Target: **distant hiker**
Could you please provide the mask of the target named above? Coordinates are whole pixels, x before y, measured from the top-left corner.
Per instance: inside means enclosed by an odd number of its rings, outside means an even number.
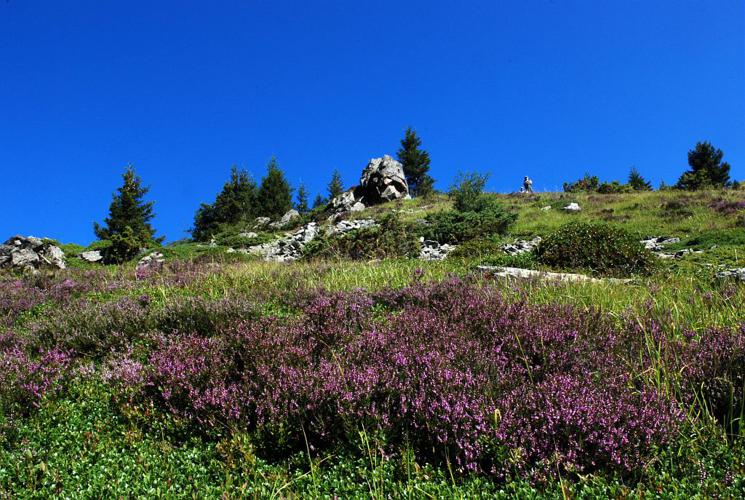
[[[527,176],[524,177],[523,185],[523,189],[522,191],[526,193],[532,193],[533,191],[532,187],[533,181]]]

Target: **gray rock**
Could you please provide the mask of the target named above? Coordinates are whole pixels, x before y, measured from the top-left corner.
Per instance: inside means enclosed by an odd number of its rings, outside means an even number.
[[[328,235],[345,233],[353,230],[374,227],[378,225],[374,219],[360,219],[356,220],[344,220],[328,227],[327,232]]]
[[[662,250],[665,245],[673,244],[680,242],[680,238],[671,238],[663,236],[656,237],[649,237],[644,239],[640,241],[645,247],[647,249],[657,252]]]
[[[304,247],[317,236],[319,229],[317,223],[311,222],[291,233],[286,234],[285,236],[274,241],[240,250],[245,253],[259,256],[268,261],[283,262],[289,262],[299,259],[302,255]]]
[[[11,253],[11,265],[14,267],[37,267],[41,259],[37,253],[30,248],[18,248]]]
[[[58,247],[54,245],[49,245],[44,251],[41,256],[48,264],[59,269],[64,269],[66,268],[64,252]]]
[[[282,216],[280,220],[269,224],[269,227],[276,229],[284,228],[288,225],[294,220],[300,217],[299,212],[293,209],[291,209]]]
[[[724,270],[717,273],[716,277],[723,280],[732,280],[740,282],[745,283],[745,267],[741,268],[733,268]]]
[[[80,254],[80,258],[86,262],[95,263],[103,261],[103,256],[100,251],[96,250],[91,251],[87,251]]]
[[[159,252],[152,252],[139,260],[136,266],[136,271],[141,271],[152,268],[156,268],[161,267],[164,262],[165,262],[165,258],[163,254]]]
[[[563,206],[563,210],[572,212],[576,212],[581,211],[581,208],[577,203],[573,202],[568,205],[564,207]]]
[[[258,234],[254,232],[243,232],[239,233],[239,236],[245,238],[254,238],[258,237]]]
[[[386,155],[381,158],[375,158],[370,160],[362,173],[359,185],[348,190],[331,200],[327,208],[334,212],[360,211],[369,206],[398,199],[410,199],[408,186],[401,163]]]
[[[552,206],[548,205],[543,207],[539,210],[544,211],[548,211],[552,209]]]
[[[420,238],[421,246],[419,258],[423,260],[433,261],[445,259],[451,251],[452,252],[456,247],[456,245],[445,244],[441,244],[435,241]]]
[[[580,274],[547,272],[520,268],[495,266],[478,266],[478,269],[483,272],[496,277],[502,277],[522,279],[536,279],[552,281],[585,282],[599,282],[606,281],[618,283],[628,283],[633,280],[627,279],[618,279],[612,278],[600,279]]]
[[[534,250],[542,240],[541,237],[536,237],[531,240],[517,240],[511,244],[506,244],[502,246],[502,250],[509,255],[517,255],[530,252]]]
[[[259,228],[267,226],[271,221],[272,220],[268,217],[257,217],[254,224],[254,228]]]

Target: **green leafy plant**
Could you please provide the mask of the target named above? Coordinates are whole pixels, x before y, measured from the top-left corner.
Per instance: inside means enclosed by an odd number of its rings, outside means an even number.
[[[436,241],[440,243],[458,244],[472,239],[505,234],[509,228],[515,221],[518,216],[507,211],[498,203],[482,197],[476,204],[480,205],[478,211],[461,211],[455,210],[439,212],[427,216],[425,220],[426,224],[421,231],[425,239]]]
[[[539,244],[536,253],[539,262],[552,267],[568,269],[585,269],[601,275],[624,276],[650,273],[655,268],[655,256],[641,245],[638,237],[621,228],[602,223],[571,222],[547,237]]]

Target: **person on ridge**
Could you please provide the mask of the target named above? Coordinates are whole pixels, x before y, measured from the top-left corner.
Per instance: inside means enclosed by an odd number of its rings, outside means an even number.
[[[527,176],[524,177],[523,186],[523,191],[526,193],[532,193],[533,191],[532,187],[533,181]]]

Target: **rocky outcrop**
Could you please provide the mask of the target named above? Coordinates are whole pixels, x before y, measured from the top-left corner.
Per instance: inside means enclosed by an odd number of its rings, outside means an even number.
[[[162,267],[163,263],[165,262],[165,258],[163,254],[159,252],[153,252],[141,258],[138,262],[136,266],[136,271],[141,272]]]
[[[534,250],[542,240],[541,237],[536,237],[531,240],[517,240],[511,244],[506,244],[501,247],[503,251],[509,255],[518,255],[530,252]]]
[[[12,268],[30,270],[38,269],[43,267],[61,269],[66,269],[64,252],[58,247],[49,242],[37,237],[30,236],[26,237],[22,236],[14,236],[6,241],[3,245],[0,245],[0,268]]]
[[[435,241],[429,240],[425,240],[422,238],[420,239],[421,247],[419,258],[423,260],[434,261],[445,259],[451,251],[452,252],[456,247],[456,245],[445,244],[441,244]]]
[[[662,251],[664,246],[680,242],[680,238],[671,238],[664,236],[660,236],[656,237],[649,237],[644,239],[640,241],[646,249],[656,252]]]
[[[603,279],[595,278],[580,274],[547,272],[528,269],[510,267],[490,266],[479,266],[478,269],[484,273],[496,277],[502,277],[520,279],[536,279],[552,281],[575,282],[600,282],[605,281],[619,283],[630,283],[630,279],[607,278]]]
[[[268,261],[287,262],[293,261],[299,259],[302,255],[304,247],[318,235],[318,223],[312,222],[304,226],[280,239],[267,243],[259,245],[255,245],[238,251],[249,254],[259,256]]]
[[[401,163],[386,155],[381,158],[371,159],[362,173],[359,185],[345,192],[331,200],[328,207],[331,211],[336,212],[358,211],[372,205],[409,197],[409,190]]]
[[[294,220],[300,217],[298,210],[291,209],[282,216],[278,221],[268,224],[269,227],[273,229],[279,229],[284,228],[290,224]]]
[[[354,230],[374,227],[378,225],[374,219],[361,219],[357,220],[344,220],[328,227],[327,232],[328,235],[341,234]]]
[[[737,268],[727,269],[719,272],[715,275],[718,279],[727,280],[732,280],[740,282],[745,284],[745,267],[741,268]]]

